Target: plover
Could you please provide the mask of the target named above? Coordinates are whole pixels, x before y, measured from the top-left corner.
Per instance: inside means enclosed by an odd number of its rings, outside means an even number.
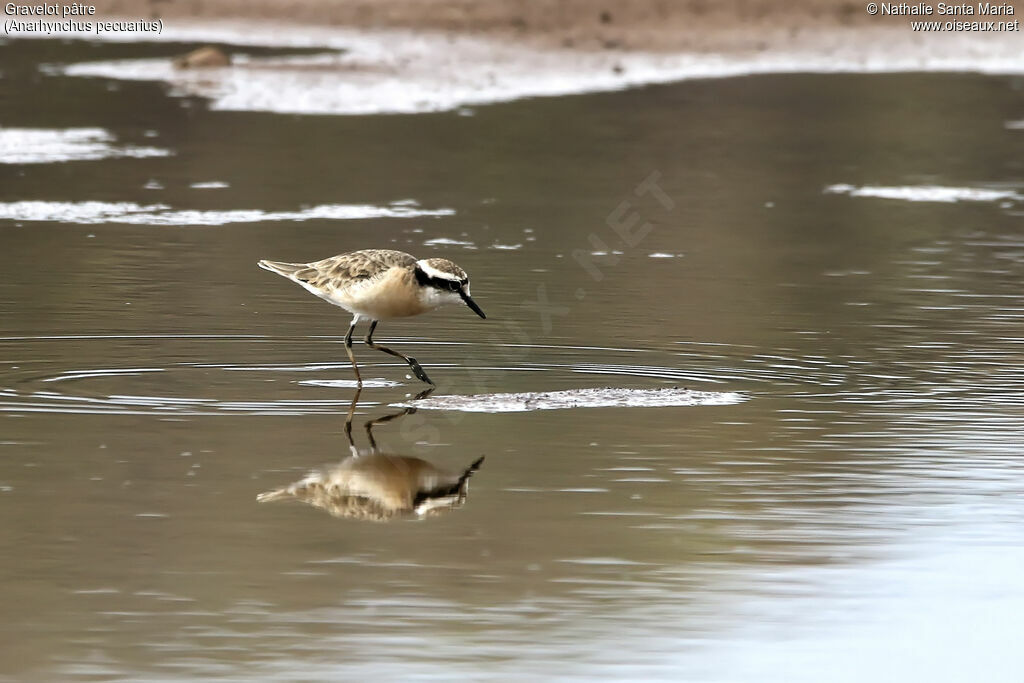
[[[449,260],[441,258],[418,259],[398,250],[368,249],[342,254],[310,263],[291,263],[261,260],[259,266],[296,282],[315,295],[350,312],[354,316],[345,338],[346,352],[352,364],[358,386],[362,386],[361,376],[352,350],[352,334],[358,322],[366,318],[370,325],[364,341],[367,345],[405,361],[417,378],[429,384],[434,384],[415,359],[373,342],[372,336],[379,321],[422,314],[449,303],[463,302],[481,318],[487,317],[470,296],[469,278],[464,270]]]

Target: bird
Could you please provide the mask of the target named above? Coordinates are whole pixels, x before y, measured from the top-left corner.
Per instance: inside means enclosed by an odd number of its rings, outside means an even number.
[[[379,321],[420,315],[450,303],[464,303],[481,318],[486,319],[486,315],[470,296],[470,280],[466,272],[450,260],[442,258],[418,259],[406,252],[384,249],[363,249],[307,263],[294,263],[266,260],[258,261],[260,267],[292,280],[313,294],[354,314],[345,339],[346,352],[353,368],[358,387],[362,387],[362,379],[352,348],[352,336],[357,324],[364,319],[371,321],[364,342],[368,346],[406,361],[416,378],[428,384],[435,386],[416,359],[375,343],[372,338]]]

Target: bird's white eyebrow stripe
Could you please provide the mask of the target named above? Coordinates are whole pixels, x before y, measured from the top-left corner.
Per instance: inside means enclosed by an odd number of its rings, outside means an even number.
[[[437,269],[427,264],[425,260],[420,260],[415,263],[426,275],[432,278],[437,278],[445,280],[450,280],[459,281],[462,279],[452,273],[445,272]]]

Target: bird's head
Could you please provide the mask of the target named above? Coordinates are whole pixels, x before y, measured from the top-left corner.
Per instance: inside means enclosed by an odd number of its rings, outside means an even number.
[[[428,301],[438,306],[447,303],[455,303],[461,301],[482,318],[486,318],[485,314],[470,296],[470,282],[467,273],[461,268],[451,261],[443,258],[430,258],[417,261],[415,267],[415,274],[418,283],[423,290]]]

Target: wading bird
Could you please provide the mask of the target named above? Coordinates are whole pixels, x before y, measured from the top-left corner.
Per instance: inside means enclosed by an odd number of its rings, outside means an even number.
[[[464,270],[449,260],[441,258],[419,259],[401,251],[378,249],[367,249],[339,255],[310,263],[291,263],[261,260],[258,266],[294,281],[315,295],[350,312],[354,316],[345,338],[346,352],[352,364],[358,385],[362,386],[361,376],[352,350],[352,334],[358,322],[366,318],[370,325],[364,341],[367,345],[405,361],[417,378],[429,384],[434,385],[416,359],[373,342],[372,337],[378,321],[413,316],[431,311],[445,304],[462,302],[482,318],[487,317],[470,296],[469,278]]]

